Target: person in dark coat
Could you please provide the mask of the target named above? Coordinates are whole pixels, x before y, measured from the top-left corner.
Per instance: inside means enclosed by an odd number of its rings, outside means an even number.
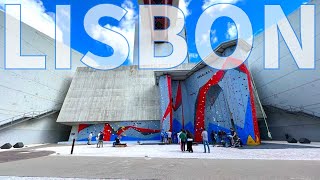
[[[231,146],[234,146],[236,141],[237,139],[238,141],[238,136],[236,132],[233,128],[230,128],[231,138]]]
[[[192,133],[191,132],[187,130],[187,151],[193,153],[192,142],[193,144],[193,138],[194,138]]]
[[[180,143],[181,147],[181,151],[184,152],[185,150],[185,145],[187,140],[187,136],[184,130],[181,130],[181,134],[180,132],[179,137],[181,139]]]
[[[222,133],[220,129],[217,134],[217,138],[218,136],[217,140],[217,144],[222,145]]]
[[[120,135],[116,137],[114,142],[113,143],[113,147],[115,147],[117,145],[121,144],[120,139],[121,139],[121,135]]]
[[[216,138],[215,140],[216,133],[213,131],[211,131],[210,137],[212,141],[213,147],[216,143]]]
[[[103,147],[103,143],[104,135],[102,131],[99,133],[99,137],[98,146],[97,145],[98,148]]]

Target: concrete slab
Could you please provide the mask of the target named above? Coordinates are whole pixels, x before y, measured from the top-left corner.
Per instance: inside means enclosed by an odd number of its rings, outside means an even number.
[[[76,178],[121,179],[171,179],[178,180],[195,179],[203,180],[207,179],[258,180],[264,180],[275,179],[279,180],[286,179],[300,179],[317,180],[319,176],[320,161],[288,161],[248,160],[219,160],[197,159],[173,159],[151,158],[126,158],[104,157],[65,157],[52,156],[5,163],[0,163],[0,176],[8,176],[37,177],[38,179],[42,177]]]

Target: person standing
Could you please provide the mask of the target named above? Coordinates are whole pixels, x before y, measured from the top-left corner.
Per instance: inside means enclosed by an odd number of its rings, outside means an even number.
[[[174,144],[178,143],[177,134],[178,133],[174,133],[172,143]]]
[[[237,141],[237,135],[236,131],[232,128],[230,128],[231,138],[231,146],[234,146],[235,142],[236,139]]]
[[[168,145],[169,144],[173,143],[172,142],[172,133],[169,129],[167,132]]]
[[[187,138],[187,136],[184,130],[181,130],[180,134],[179,135],[181,150],[183,153],[185,150],[185,146]]]
[[[181,144],[181,140],[180,135],[181,134],[183,130],[181,128],[181,131],[177,133],[178,144]]]
[[[201,134],[203,141],[204,149],[204,153],[206,153],[206,145],[208,149],[208,153],[210,153],[210,149],[208,141],[208,133],[205,129],[204,127],[203,130]]]
[[[187,151],[193,153],[192,145],[193,141],[193,136],[191,132],[187,130]]]
[[[100,134],[99,137],[98,148],[103,147],[103,140],[104,136],[103,132],[98,133]]]
[[[217,140],[216,138],[217,144],[222,145],[222,141],[221,143],[222,139],[222,133],[220,129],[217,134]]]
[[[97,149],[99,145],[99,139],[101,130],[96,137],[97,145]]]
[[[165,133],[163,129],[161,132],[161,142],[164,143],[165,141]]]
[[[223,131],[221,132],[222,136],[222,142],[221,140],[223,147],[228,147],[229,145],[229,140],[225,131]]]
[[[87,144],[90,145],[91,145],[91,142],[93,134],[92,131],[88,136],[88,140]]]
[[[210,135],[212,142],[213,146],[215,146],[216,142],[216,133],[212,130]]]
[[[164,143],[166,143],[167,145],[168,141],[168,136],[167,132],[164,132]]]

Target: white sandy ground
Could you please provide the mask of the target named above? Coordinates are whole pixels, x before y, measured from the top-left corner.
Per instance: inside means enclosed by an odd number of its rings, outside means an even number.
[[[193,146],[194,152],[195,153],[181,152],[179,145],[148,145],[128,144],[128,147],[120,147],[116,148],[111,146],[110,144],[105,144],[104,148],[96,148],[96,145],[77,145],[75,146],[73,155],[70,155],[71,146],[62,146],[60,145],[36,149],[39,150],[46,150],[55,151],[55,153],[50,156],[94,156],[117,157],[134,157],[155,158],[188,158],[211,159],[252,159],[275,160],[320,160],[320,143],[314,143],[309,145],[295,144],[289,144],[285,142],[273,141],[260,146],[254,147],[234,148],[214,147],[210,146],[211,153],[203,153],[203,145]]]

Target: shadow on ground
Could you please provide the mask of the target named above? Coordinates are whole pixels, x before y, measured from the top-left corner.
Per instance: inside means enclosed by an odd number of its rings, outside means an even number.
[[[267,143],[261,143],[261,145],[255,146],[246,146],[239,148],[242,149],[294,149],[311,148],[320,148],[320,147],[318,147],[306,144],[283,144]]]
[[[30,159],[46,156],[50,155],[51,154],[56,153],[53,151],[41,151],[23,150],[15,150],[13,151],[8,151],[0,152],[0,163],[4,163],[8,162],[21,160]]]

